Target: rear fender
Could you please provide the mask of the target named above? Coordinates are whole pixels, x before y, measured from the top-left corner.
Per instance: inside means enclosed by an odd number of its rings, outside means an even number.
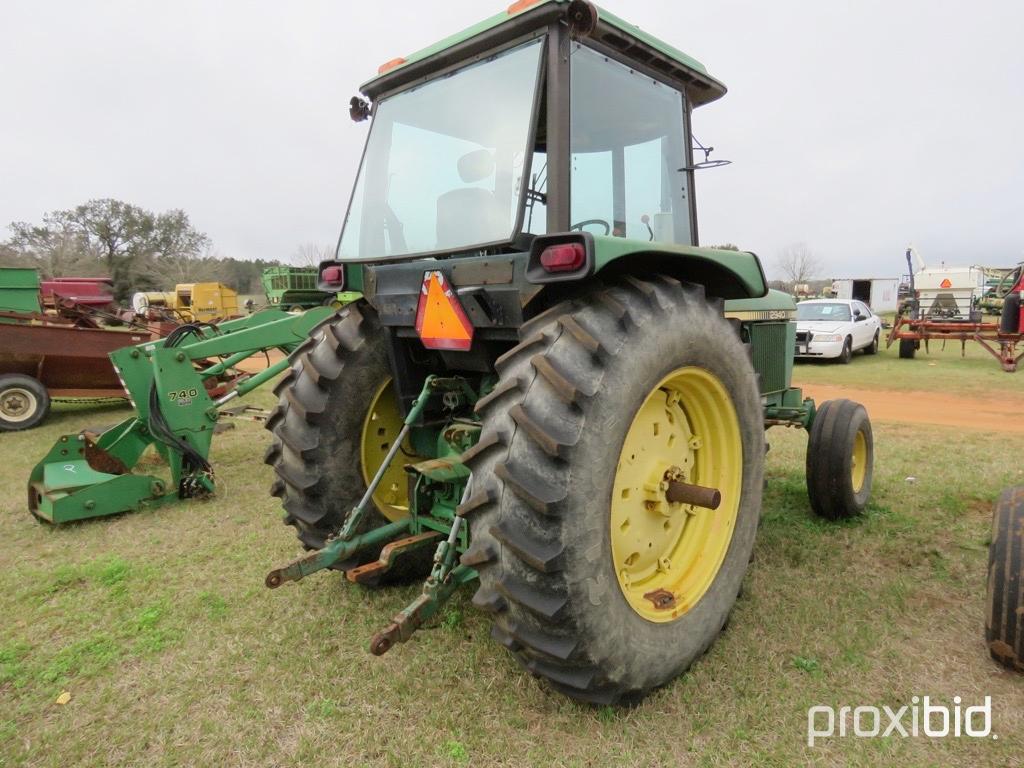
[[[667,274],[678,279],[703,285],[709,295],[725,299],[747,299],[764,297],[769,290],[760,260],[754,253],[632,240],[605,236],[594,236],[596,273],[610,275],[633,272],[641,272]]]

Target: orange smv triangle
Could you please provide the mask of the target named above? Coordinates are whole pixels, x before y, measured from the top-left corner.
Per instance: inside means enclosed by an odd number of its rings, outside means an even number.
[[[425,347],[429,349],[467,351],[471,347],[474,328],[455,294],[440,271],[429,271],[424,274],[416,315],[415,328]]]
[[[951,280],[947,278],[942,280],[940,284],[940,288],[951,288],[952,286]]]

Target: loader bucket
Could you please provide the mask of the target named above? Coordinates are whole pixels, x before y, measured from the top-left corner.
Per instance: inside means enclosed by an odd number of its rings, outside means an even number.
[[[167,496],[164,481],[152,475],[132,475],[122,459],[98,446],[85,434],[62,435],[44,458],[33,468],[28,485],[28,506],[33,515],[41,520],[57,524],[94,517],[110,515],[137,509],[144,503],[160,501]]]

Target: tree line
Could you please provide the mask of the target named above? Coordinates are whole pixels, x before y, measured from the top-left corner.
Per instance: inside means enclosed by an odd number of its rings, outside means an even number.
[[[0,267],[35,267],[43,278],[71,276],[104,276],[112,278],[116,298],[125,303],[135,291],[166,290],[179,283],[222,282],[242,294],[263,292],[259,276],[265,268],[283,264],[277,260],[245,260],[218,256],[213,252],[211,239],[191,223],[187,214],[179,209],[156,213],[126,202],[112,199],[95,199],[70,209],[52,211],[44,216],[41,223],[14,222],[9,225],[10,237],[0,243]],[[292,261],[305,265],[329,250],[312,244],[304,244],[296,250]]]
[[[179,209],[155,213],[129,203],[112,199],[95,199],[71,209],[53,211],[45,215],[41,223],[15,222],[9,225],[10,237],[0,243],[0,266],[35,267],[44,278],[68,276],[105,276],[112,277],[116,299],[126,303],[133,291],[166,290],[178,283],[222,282],[242,294],[262,293],[261,274],[266,267],[283,265],[279,260],[244,260],[214,255],[210,238],[195,228],[184,211]],[[820,275],[821,264],[816,254],[803,243],[795,243],[781,250],[774,264],[785,279],[773,281],[773,286],[790,291]],[[332,248],[305,242],[291,256],[290,263],[302,266],[312,266],[332,255]],[[728,243],[712,247],[739,251],[735,244]]]

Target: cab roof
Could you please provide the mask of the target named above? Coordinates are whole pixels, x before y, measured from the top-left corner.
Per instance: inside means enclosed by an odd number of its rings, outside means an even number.
[[[361,86],[360,90],[371,99],[413,83],[438,71],[549,24],[565,14],[572,0],[518,0],[503,11],[419,51],[387,62],[379,68],[378,75]],[[676,81],[686,92],[692,104],[697,106],[716,100],[725,94],[726,87],[708,73],[703,64],[679,50],[609,12],[595,6],[599,22],[589,37],[608,48],[659,73],[669,81]]]

